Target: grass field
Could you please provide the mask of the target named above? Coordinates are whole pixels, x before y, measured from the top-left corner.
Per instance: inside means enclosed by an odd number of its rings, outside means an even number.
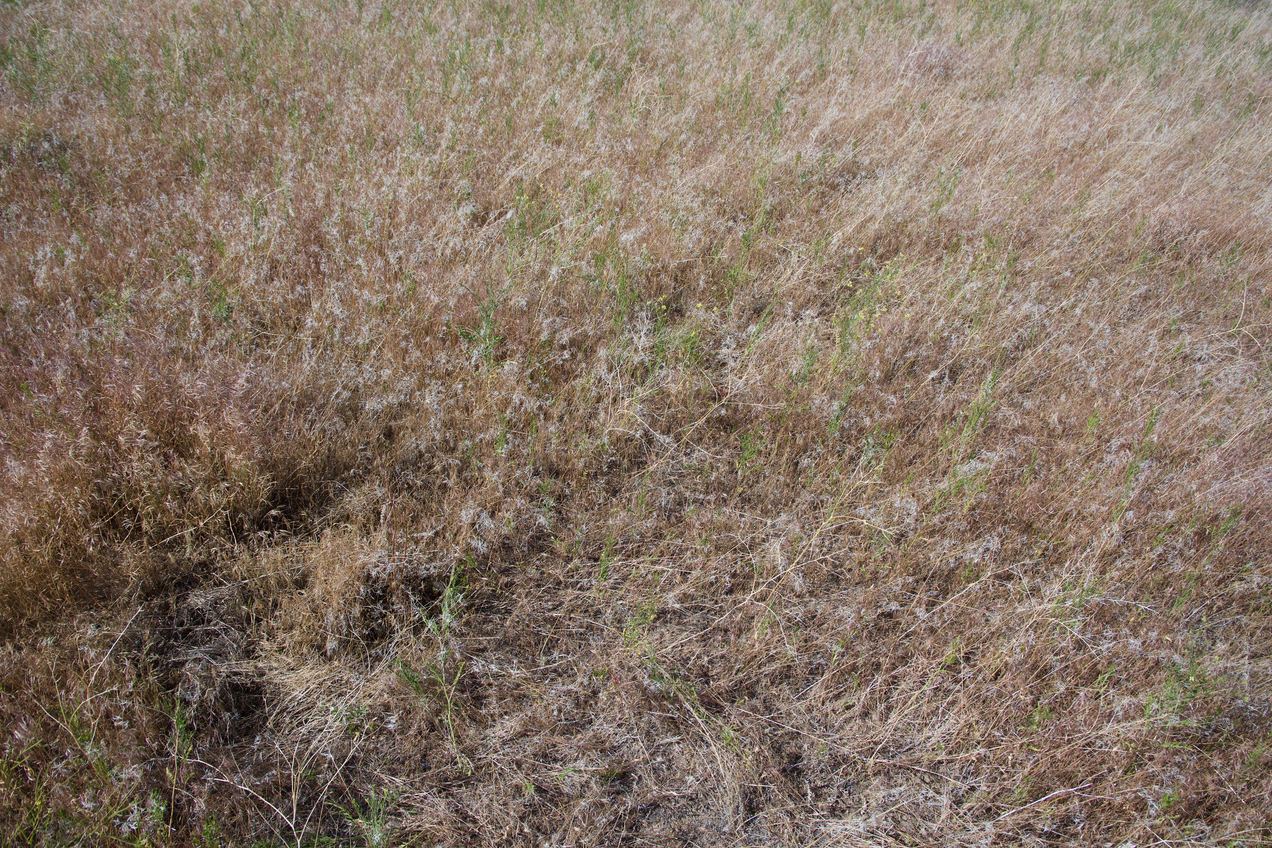
[[[0,846],[712,846],[1269,845],[1272,832],[1272,6],[1216,0],[500,3],[4,0],[0,23]]]

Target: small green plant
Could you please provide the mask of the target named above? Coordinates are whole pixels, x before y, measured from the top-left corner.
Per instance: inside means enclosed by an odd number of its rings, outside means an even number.
[[[1045,704],[1039,704],[1030,714],[1027,725],[1029,731],[1036,733],[1042,730],[1053,718],[1053,713],[1051,707]]]
[[[649,678],[667,694],[681,703],[704,729],[714,728],[717,739],[726,748],[735,753],[741,753],[741,746],[738,733],[731,725],[713,714],[704,706],[697,689],[690,680],[666,667],[651,653],[646,655],[644,663]]]
[[[446,732],[457,764],[465,773],[471,773],[472,764],[460,749],[456,725],[459,707],[458,689],[466,668],[466,663],[455,655],[451,642],[451,636],[460,616],[465,599],[466,573],[473,565],[472,554],[453,563],[447,582],[440,594],[437,604],[437,612],[426,620],[426,627],[437,639],[439,646],[436,658],[425,665],[422,672],[401,659],[397,665],[398,678],[421,700],[438,708],[438,720]]]
[[[849,365],[857,352],[858,347],[883,313],[885,295],[889,285],[899,273],[900,264],[894,260],[880,268],[871,260],[866,263],[864,276],[854,275],[846,284],[850,293],[847,302],[840,310],[835,318],[838,338],[838,360]]]
[[[195,839],[195,848],[223,848],[224,843],[220,826],[216,816],[210,814],[203,822]]]
[[[646,631],[655,619],[657,611],[657,604],[653,599],[642,602],[628,619],[623,629],[623,642],[629,648],[636,648],[644,643]]]
[[[936,190],[929,209],[934,213],[939,212],[953,200],[962,177],[962,169],[958,167],[940,167],[936,179]]]
[[[126,286],[117,292],[109,291],[103,293],[101,315],[104,324],[117,332],[121,332],[123,327],[126,323],[131,309],[131,303],[135,293],[131,287]]]
[[[112,55],[107,58],[106,64],[102,72],[102,87],[106,94],[114,100],[124,100],[128,95],[133,81],[135,62],[128,56]]]
[[[363,801],[354,800],[348,805],[337,805],[339,812],[361,838],[363,848],[389,848],[392,844],[393,829],[390,817],[392,810],[398,801],[398,793],[386,790],[372,790]]]
[[[369,710],[364,704],[352,704],[333,707],[334,718],[350,736],[358,736],[372,727],[372,721]]]
[[[597,569],[597,582],[604,582],[609,578],[611,565],[614,561],[614,551],[616,542],[616,538],[611,535],[607,540],[598,562]]]
[[[175,804],[179,788],[185,779],[185,767],[193,756],[194,740],[187,713],[180,700],[173,699],[168,715],[171,722],[171,763],[167,770],[169,785],[169,808]]]
[[[799,367],[792,376],[793,381],[798,385],[808,383],[814,372],[817,363],[818,353],[816,346],[810,342],[806,347]]]
[[[49,830],[57,813],[56,808],[50,801],[50,788],[43,773],[35,768],[30,759],[35,752],[35,745],[29,745],[9,756],[0,756],[0,785],[7,791],[23,782],[30,787],[27,803],[22,806],[20,818],[14,824],[11,837],[14,845],[37,844],[40,836]]]
[[[514,198],[513,213],[507,227],[509,239],[517,246],[538,239],[549,231],[558,219],[557,211],[547,196],[523,184],[518,187]]]
[[[1193,722],[1184,715],[1191,704],[1198,699],[1207,696],[1213,691],[1214,683],[1196,659],[1191,659],[1187,664],[1171,666],[1162,685],[1147,695],[1144,701],[1144,718],[1161,722],[1168,726],[1190,726]]]
[[[474,360],[489,366],[494,364],[496,351],[503,338],[498,334],[495,319],[495,314],[498,307],[497,299],[491,294],[479,305],[478,320],[476,326],[459,328],[458,333],[461,340],[468,344]]]
[[[857,468],[864,472],[873,472],[882,467],[898,436],[894,430],[876,428],[867,432],[862,442],[860,455],[858,459]]]
[[[439,708],[438,720],[446,732],[457,766],[466,774],[472,774],[472,763],[463,753],[459,745],[456,723],[459,705],[457,691],[467,665],[462,660],[455,663],[451,671],[447,671],[448,659],[445,650],[437,661],[428,664],[423,673],[403,661],[398,662],[398,677],[414,694],[422,700]]]
[[[961,462],[967,455],[976,438],[985,425],[994,405],[993,397],[995,388],[1001,375],[1000,369],[994,369],[985,379],[975,399],[969,407],[958,440],[957,462]]]
[[[1079,584],[1065,582],[1053,605],[1055,619],[1061,627],[1070,632],[1076,632],[1086,620],[1086,611],[1091,601],[1100,595],[1101,589],[1099,580],[1087,580]]]
[[[739,438],[739,452],[737,462],[737,467],[740,474],[744,474],[749,471],[759,458],[763,445],[763,439],[762,435],[753,431],[748,431],[741,434]]]
[[[1163,816],[1168,816],[1170,812],[1182,799],[1181,793],[1176,789],[1169,789],[1157,800],[1157,810]]]

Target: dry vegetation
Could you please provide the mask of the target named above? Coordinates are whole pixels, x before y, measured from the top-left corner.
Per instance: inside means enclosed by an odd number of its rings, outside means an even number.
[[[258,846],[411,845],[1254,845],[1272,842],[1272,410],[1269,406],[1272,228],[1272,15],[1267,6],[1202,0],[947,2],[402,3],[8,0],[0,12],[0,834],[3,845]]]

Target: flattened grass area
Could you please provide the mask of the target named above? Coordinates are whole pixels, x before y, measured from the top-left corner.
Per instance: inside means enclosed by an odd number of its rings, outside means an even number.
[[[1258,845],[1272,841],[1272,359],[1272,12],[1266,4],[1198,0],[954,2],[242,2],[9,0],[0,9],[0,844],[17,846]]]

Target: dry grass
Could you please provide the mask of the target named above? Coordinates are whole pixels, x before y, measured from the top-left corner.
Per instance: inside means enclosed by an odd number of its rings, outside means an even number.
[[[1272,17],[1267,6],[1205,0],[897,2],[292,4],[12,0],[0,9],[0,687],[0,839],[11,845],[1258,845],[1272,841],[1270,264],[1272,244]]]

